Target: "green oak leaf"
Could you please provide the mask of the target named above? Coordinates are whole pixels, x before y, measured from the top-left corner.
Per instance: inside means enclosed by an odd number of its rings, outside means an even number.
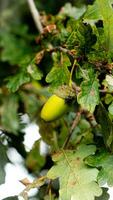
[[[91,168],[86,165],[85,164],[83,160],[89,155],[94,154],[96,149],[95,150],[95,146],[91,145],[89,146],[85,145],[81,145],[76,151],[67,150],[65,151],[63,150],[53,156],[53,160],[56,164],[51,168],[47,174],[48,179],[54,179],[59,178],[60,186],[59,195],[60,193],[60,199],[63,200],[94,200],[95,196],[99,196],[103,193],[101,189],[96,182],[98,174],[98,170],[94,168]]]
[[[2,112],[1,121],[3,128],[9,132],[11,132],[15,134],[17,134],[19,129],[19,123],[18,108],[18,97],[14,94],[12,95],[11,95],[8,97],[4,99],[3,109]]]
[[[78,94],[77,99],[79,104],[85,109],[86,109],[92,113],[94,112],[95,108],[95,106],[99,104],[99,83],[97,77],[94,73],[93,71],[89,74],[89,76],[87,79],[83,80],[82,84],[81,82],[81,92]]]
[[[84,5],[80,7],[76,7],[71,5],[71,3],[66,3],[63,8],[64,9],[60,9],[62,10],[60,11],[58,16],[63,18],[65,16],[74,17],[72,18],[79,19],[81,17],[86,10],[86,6]]]
[[[68,84],[69,80],[69,72],[67,68],[66,67],[62,67],[58,66],[60,67],[53,68],[48,75],[47,74],[46,81],[47,83],[51,83],[51,86],[55,88],[57,88],[59,86],[66,84]]]
[[[105,102],[106,104],[110,104],[113,100],[113,96],[110,94],[106,94],[105,98]]]
[[[4,31],[2,32],[1,30],[0,34],[0,38],[1,42],[0,45],[3,49],[3,50],[1,54],[1,59],[4,63],[4,61],[8,61],[11,65],[20,64],[21,60],[30,54],[31,56],[32,50],[32,49],[29,44],[28,46],[28,41],[25,40],[25,38],[21,38],[17,37],[13,34],[9,32],[4,32]]]
[[[109,105],[108,110],[111,115],[113,115],[113,102]]]
[[[105,37],[104,36],[106,50],[110,52],[113,51],[113,13],[112,4],[111,6],[112,1],[108,0],[96,0],[93,5],[89,5],[87,10],[84,16],[84,22],[90,23],[91,24],[95,24],[93,23],[99,20],[102,20],[103,22],[104,29],[104,33]]]
[[[21,86],[26,83],[30,82],[30,77],[28,73],[24,70],[22,70],[22,71],[16,74],[14,75],[16,76],[12,76],[6,79],[8,80],[7,87],[11,92],[16,92],[19,88]]]
[[[49,83],[50,83],[52,88],[57,88],[57,87],[62,85],[67,84],[69,83],[70,73],[67,67],[65,66],[60,66],[56,67],[53,67],[52,69],[46,77],[46,82]]]
[[[69,59],[67,55],[65,54],[63,54],[59,56],[59,53],[54,53],[53,56],[53,66],[50,72],[47,74],[46,78],[46,82],[49,83],[50,83],[50,87],[54,89],[59,87],[60,86],[65,84],[69,84],[70,77],[70,73],[68,69],[68,68],[71,64]]]
[[[112,155],[108,152],[106,151],[104,151],[97,154],[98,155],[89,156],[86,160],[85,162],[89,165],[94,167],[101,168],[99,173],[98,176],[98,181],[100,185],[104,185],[106,182],[109,186],[113,186],[113,155]]]

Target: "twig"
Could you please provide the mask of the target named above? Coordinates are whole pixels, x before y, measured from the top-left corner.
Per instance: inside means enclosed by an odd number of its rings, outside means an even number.
[[[25,200],[28,200],[28,193],[31,189],[36,188],[41,186],[46,182],[44,181],[48,178],[46,176],[42,176],[44,177],[41,177],[35,180],[31,183],[27,185],[25,189],[21,192],[19,196],[23,197]]]
[[[74,59],[75,59],[75,55],[69,50],[65,48],[60,46],[56,46],[56,47],[49,49],[49,52],[60,51],[65,53],[72,57]]]
[[[65,141],[62,148],[65,149],[67,146],[72,135],[74,129],[78,124],[80,120],[82,112],[82,111],[81,109],[78,113],[77,111],[76,117],[73,122],[69,132],[68,136]]]
[[[31,13],[34,20],[36,26],[39,32],[42,33],[43,32],[43,28],[40,20],[40,15],[38,9],[37,9],[35,4],[33,0],[27,0]]]
[[[109,91],[106,89],[100,89],[100,91],[99,89],[100,93],[107,94],[113,94],[113,91]]]
[[[94,128],[98,125],[95,118],[94,114],[91,113],[85,110],[84,109],[83,114],[85,114],[86,119],[88,120],[92,128]]]

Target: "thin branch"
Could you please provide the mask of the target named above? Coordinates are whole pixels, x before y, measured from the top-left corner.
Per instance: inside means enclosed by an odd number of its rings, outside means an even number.
[[[64,143],[62,148],[65,149],[67,146],[72,135],[73,131],[78,124],[81,118],[82,111],[81,109],[78,113],[77,111],[76,117],[73,122],[68,135]]]
[[[100,93],[107,94],[113,94],[113,91],[109,91],[106,89],[100,89],[100,91],[99,89]]]
[[[49,52],[60,51],[65,53],[72,57],[74,59],[75,59],[75,55],[69,50],[65,48],[60,46],[56,46],[56,47],[49,49]]]
[[[83,113],[90,124],[92,128],[94,128],[98,125],[95,118],[94,114],[91,113],[85,110],[84,109]]]
[[[43,176],[35,180],[31,183],[29,183],[26,187],[19,195],[20,196],[24,198],[26,200],[28,200],[28,193],[31,189],[40,187],[40,186],[44,185],[45,181],[47,178],[46,176]]]
[[[43,28],[40,20],[40,15],[38,9],[37,9],[35,4],[33,0],[27,0],[31,13],[35,23],[36,27],[41,34],[43,32]]]

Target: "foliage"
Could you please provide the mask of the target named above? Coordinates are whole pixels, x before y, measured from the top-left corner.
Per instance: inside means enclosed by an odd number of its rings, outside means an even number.
[[[113,156],[109,153],[103,150],[104,151],[99,152],[97,155],[93,156],[89,157],[91,156],[88,157],[86,162],[91,166],[101,167],[101,169],[98,175],[98,180],[101,186],[102,184],[107,182],[109,186],[112,186],[113,185],[113,181],[112,176],[113,178],[112,168]]]
[[[84,107],[89,111],[92,113],[93,111],[94,113],[95,107],[95,106],[99,104],[99,86],[97,78],[94,74],[94,71],[90,71],[88,77],[83,82],[82,80],[81,87],[81,93],[79,93],[78,98],[78,102],[84,109]]]
[[[84,199],[91,200],[109,200],[107,189],[102,186],[107,183],[111,188],[113,185],[113,174],[112,170],[113,166],[113,30],[113,0],[96,0],[92,1],[80,0],[51,1],[39,0],[34,1],[40,13],[40,22],[43,29],[41,33],[37,28],[33,20],[33,13],[30,12],[30,8],[25,0],[16,1],[1,0],[0,35],[0,184],[5,183],[5,165],[11,160],[7,156],[7,150],[11,147],[15,148],[23,158],[24,165],[35,178],[33,182],[22,180],[25,190],[20,194],[25,199],[35,199],[45,200],[49,199],[56,200],[60,198],[62,200],[80,200]],[[58,119],[48,123],[41,119],[40,115],[42,107],[49,97],[54,94],[63,99],[69,110]],[[23,117],[27,114],[29,121],[35,123],[39,126],[40,139],[35,142],[31,150],[27,151],[24,144],[25,128],[28,122],[24,122]],[[29,190],[38,187],[38,192],[33,197],[29,197]],[[41,144],[46,144],[46,151],[43,155],[41,151]],[[16,195],[15,197],[8,197],[5,199],[19,199]],[[58,109],[55,107],[54,112]]]
[[[89,155],[89,154],[93,154],[95,151],[95,147],[93,146],[79,146],[79,150],[78,148],[76,152],[68,151],[70,150],[60,152],[53,156],[53,161],[57,163],[57,164],[50,169],[47,175],[48,178],[53,179],[58,178],[59,176],[60,182],[60,189],[59,191],[60,195],[60,199],[64,199],[69,200],[67,199],[72,199],[83,200],[81,199],[93,200],[94,198],[94,196],[100,196],[101,192],[101,190],[95,181],[96,181],[98,173],[98,170],[96,169],[90,168],[84,164],[83,159]]]

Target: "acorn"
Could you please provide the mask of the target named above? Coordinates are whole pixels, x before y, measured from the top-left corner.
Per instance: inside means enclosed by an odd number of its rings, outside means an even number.
[[[64,114],[65,114],[68,109],[68,106],[65,100],[65,99],[62,98],[56,95],[52,95],[47,101],[44,105],[41,111],[41,117],[44,121],[49,122],[53,121],[59,118]]]

